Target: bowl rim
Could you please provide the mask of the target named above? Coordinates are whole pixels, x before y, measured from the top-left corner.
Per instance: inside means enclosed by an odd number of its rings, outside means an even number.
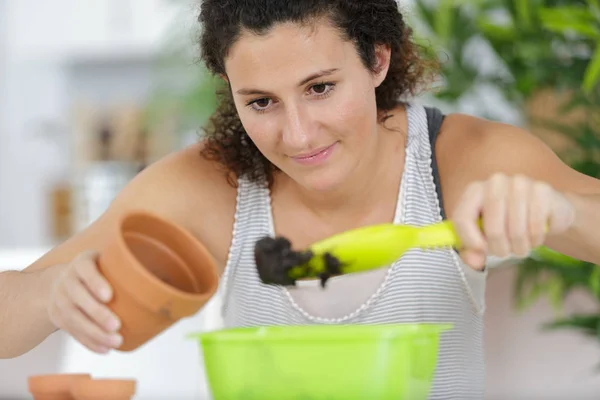
[[[412,337],[439,337],[443,332],[453,329],[454,323],[443,322],[441,323],[407,323],[385,324],[350,324],[328,325],[289,325],[255,326],[228,328],[205,332],[193,332],[186,335],[188,339],[198,340],[205,343],[210,342],[244,342],[298,340],[340,341],[362,339],[390,339]]]

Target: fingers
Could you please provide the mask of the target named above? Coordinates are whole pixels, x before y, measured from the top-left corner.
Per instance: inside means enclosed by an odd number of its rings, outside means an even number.
[[[461,250],[459,253],[465,264],[466,264],[472,268],[477,270],[481,270],[484,268],[486,260],[486,252],[477,250],[470,250]]]
[[[487,244],[483,235],[478,225],[478,221],[481,208],[482,210],[484,196],[483,183],[478,182],[469,186],[465,192],[454,214],[455,228],[461,240],[462,247],[481,250],[486,250]]]
[[[531,192],[532,199],[529,205],[528,229],[530,234],[532,245],[533,247],[537,247],[543,244],[547,231],[547,225],[549,221],[550,209],[551,202],[547,201],[552,195],[552,188],[546,184],[537,182],[532,185]]]
[[[106,279],[98,272],[97,263],[96,263],[98,255],[94,252],[83,253],[75,262],[76,266],[76,272],[78,276],[86,285],[98,300],[107,303],[112,297],[112,288]]]
[[[467,187],[455,210],[452,218],[461,243],[460,254],[464,262],[474,268],[481,269],[487,255],[502,257],[513,255],[525,258],[534,248],[543,244],[547,234],[564,231],[574,219],[574,211],[567,198],[555,190],[547,183],[536,181],[522,175],[509,176],[497,173],[484,182],[474,182]]]
[[[481,269],[484,265],[487,248],[487,243],[480,228],[478,223],[480,212],[483,206],[485,192],[483,186],[484,182],[475,182],[468,187],[454,213],[453,217],[455,228],[460,239],[461,256],[465,263],[476,269]]]
[[[73,275],[64,287],[73,304],[86,314],[86,316],[100,327],[107,332],[116,332],[119,328],[119,321],[117,316],[113,314],[110,310],[96,299],[92,294],[89,287],[86,287],[84,283],[78,280],[77,276]]]
[[[118,346],[121,339],[116,335],[106,332],[88,318],[74,303],[70,298],[68,294],[63,293],[57,301],[57,306],[62,327],[67,332],[83,345],[92,351],[100,353],[107,353],[109,350]]]
[[[509,254],[511,248],[507,233],[507,226],[506,221],[508,212],[507,205],[509,183],[506,177],[499,175],[494,175],[487,183],[484,188],[485,193],[484,196],[485,201],[483,211],[483,228],[486,239],[488,243],[488,250],[490,254],[504,257]]]
[[[62,276],[56,286],[49,309],[49,314],[52,321],[56,326],[72,335],[75,339],[94,352],[105,353],[114,348],[118,348],[122,342],[122,338],[118,333],[120,322],[118,318],[104,303],[110,300],[112,293],[112,289],[110,285],[98,270],[96,262],[97,255],[93,253],[85,253],[73,260],[66,274]]]
[[[562,233],[568,230],[572,226],[575,221],[576,215],[574,204],[572,203],[573,197],[569,196],[570,197],[552,192],[554,200],[550,205],[547,230],[547,235],[553,235]]]
[[[530,194],[531,190],[531,182],[526,177],[520,176],[515,176],[511,183],[509,190],[509,197],[507,203],[507,209],[511,211],[507,214],[508,226],[508,230],[507,234],[508,238],[507,248],[503,255],[508,257],[511,253],[523,258],[528,255],[532,247],[532,241],[528,221],[529,208],[536,208],[534,201]]]

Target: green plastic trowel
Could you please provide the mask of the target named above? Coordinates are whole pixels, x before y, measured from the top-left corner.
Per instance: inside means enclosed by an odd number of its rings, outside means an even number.
[[[460,248],[460,241],[451,221],[444,221],[439,223],[423,226],[417,226],[390,224],[378,224],[342,232],[315,243],[304,251],[295,251],[291,249],[291,244],[286,238],[263,238],[256,243],[255,258],[260,277],[264,283],[293,285],[297,279],[314,278],[325,280],[334,275],[362,272],[387,266],[399,258],[408,250],[414,248],[430,249],[450,246]]]

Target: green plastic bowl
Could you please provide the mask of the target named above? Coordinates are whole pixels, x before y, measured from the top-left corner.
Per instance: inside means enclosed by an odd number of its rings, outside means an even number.
[[[291,399],[313,400],[390,399],[427,400],[437,362],[440,333],[452,328],[451,324],[396,324],[391,325],[333,325],[277,326],[227,329],[212,332],[191,334],[190,337],[197,340],[202,351],[208,384],[214,400]]]

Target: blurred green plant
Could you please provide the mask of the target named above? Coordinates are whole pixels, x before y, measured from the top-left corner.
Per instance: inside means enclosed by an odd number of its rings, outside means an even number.
[[[431,48],[436,52],[441,49],[449,58],[445,60],[443,68],[445,83],[438,95],[441,99],[455,100],[481,83],[497,85],[510,101],[523,101],[542,87],[553,87],[557,89],[583,89],[583,95],[589,95],[599,88],[597,84],[600,79],[600,17],[599,0],[415,0],[416,23],[420,28],[420,38],[432,44]],[[471,45],[478,41],[485,41],[499,60],[497,65],[484,71],[477,56]]]
[[[558,154],[573,168],[585,174],[600,178],[600,0],[414,0],[414,25],[420,42],[428,48],[428,55],[441,61],[442,84],[434,94],[438,99],[451,104],[456,103],[479,87],[486,86],[501,94],[505,101],[521,112],[523,121],[530,127],[542,128],[562,135],[571,146]],[[585,315],[575,314],[565,315],[563,306],[565,298],[575,290],[583,291],[600,303],[600,267],[570,258],[546,248],[540,248],[518,265],[515,286],[515,301],[519,309],[525,309],[543,297],[549,300],[557,312],[556,318],[543,326],[548,329],[573,329],[600,341],[600,306],[596,313]],[[558,115],[541,119],[527,115],[527,105],[539,92],[550,91],[558,95],[567,94],[567,100],[560,104]],[[574,123],[561,123],[561,118],[574,110],[583,116]],[[491,67],[483,64],[484,59],[493,60]]]
[[[192,130],[198,131],[206,122],[216,109],[218,101],[217,92],[226,86],[222,79],[211,74],[199,59],[200,50],[199,48],[200,28],[195,20],[198,12],[198,4],[192,0],[164,0],[178,9],[179,13],[173,20],[167,36],[164,40],[154,66],[155,72],[154,88],[147,102],[145,112],[145,121],[148,126],[159,126],[166,119],[175,119],[177,123],[176,131],[183,134]]]

